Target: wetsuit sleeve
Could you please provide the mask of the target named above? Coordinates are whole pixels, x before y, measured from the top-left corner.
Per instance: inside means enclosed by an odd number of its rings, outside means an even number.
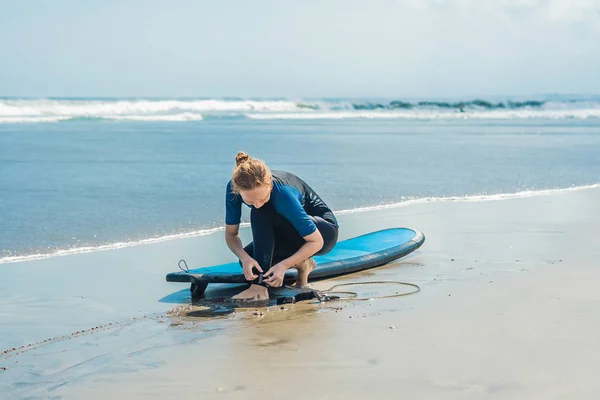
[[[226,210],[225,223],[228,225],[236,225],[240,224],[241,218],[241,205],[242,203],[240,194],[233,194],[231,187],[231,181],[227,184],[226,195]]]
[[[299,234],[303,237],[310,235],[317,230],[316,226],[304,209],[301,202],[302,196],[298,190],[290,186],[286,186],[280,188],[275,205],[277,211],[289,220]]]

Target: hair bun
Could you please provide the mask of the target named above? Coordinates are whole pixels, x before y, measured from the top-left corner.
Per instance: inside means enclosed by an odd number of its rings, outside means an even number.
[[[250,158],[250,157],[247,153],[239,151],[235,158],[236,166],[238,166],[243,163],[249,160]]]

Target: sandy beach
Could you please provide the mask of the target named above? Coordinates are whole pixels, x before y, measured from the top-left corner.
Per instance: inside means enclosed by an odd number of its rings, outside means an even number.
[[[186,285],[165,282],[164,275],[176,269],[177,260],[184,257],[194,267],[232,261],[220,233],[122,249],[0,265],[0,384],[0,398],[104,399],[109,398],[196,398],[257,399],[278,397],[324,399],[360,398],[483,399],[591,399],[600,397],[600,386],[595,370],[600,361],[599,329],[600,301],[597,293],[600,226],[600,188],[594,188],[496,200],[428,202],[340,216],[341,239],[382,228],[404,226],[421,230],[428,238],[421,249],[400,261],[373,270],[313,284],[321,290],[343,282],[402,281],[420,285],[421,292],[409,296],[368,301],[346,301],[239,310],[220,316],[173,316],[169,311],[189,303]],[[383,285],[347,287],[366,297],[396,293],[398,285]]]
[[[279,399],[600,400],[600,289],[600,1],[407,1],[221,2],[217,1],[145,2],[0,1],[0,400]],[[246,274],[259,265],[267,285],[289,283],[281,288],[249,288],[237,258],[242,258]],[[256,240],[251,260],[241,250],[252,241],[251,219]],[[392,260],[387,264],[354,273],[346,272]],[[242,298],[261,298],[264,302],[242,302]],[[299,270],[284,274],[288,263]]]

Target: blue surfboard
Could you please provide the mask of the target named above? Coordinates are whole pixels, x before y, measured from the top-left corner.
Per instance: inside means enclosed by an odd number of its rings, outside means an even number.
[[[309,277],[309,281],[319,280],[352,273],[380,266],[407,255],[420,247],[425,239],[424,235],[416,230],[405,228],[393,228],[373,232],[338,242],[330,252],[322,256],[315,256],[316,267]],[[247,283],[240,265],[236,262],[170,273],[165,277],[168,282],[188,282],[192,283],[191,289],[193,297],[201,296],[209,283]],[[296,269],[290,269],[286,273],[284,282],[293,282],[296,278]]]

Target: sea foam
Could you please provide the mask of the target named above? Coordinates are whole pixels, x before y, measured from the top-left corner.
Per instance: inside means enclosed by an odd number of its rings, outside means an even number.
[[[337,215],[360,213],[411,206],[411,205],[438,202],[471,202],[494,201],[540,196],[551,195],[575,191],[600,188],[600,183],[589,185],[577,186],[566,188],[539,190],[531,190],[511,193],[470,195],[463,196],[441,197],[409,198],[400,202],[355,208],[335,211]],[[136,246],[157,243],[179,239],[203,236],[219,232],[224,231],[224,227],[204,229],[183,233],[127,242],[121,242],[106,244],[98,246],[77,247],[65,249],[61,249],[51,253],[45,253],[16,256],[7,256],[0,259],[0,264],[14,263],[45,259],[53,257],[119,249]],[[250,225],[247,223],[241,223],[242,228]]]
[[[411,119],[428,120],[451,119],[579,119],[600,118],[600,99],[535,100],[493,102],[479,99],[453,102],[435,101],[404,101],[398,100],[375,102],[367,100],[274,100],[186,99],[6,99],[0,99],[0,123],[46,123],[76,120],[81,121],[108,120],[135,121],[199,121],[208,117],[231,118],[246,118],[254,120],[324,120],[361,119]]]

